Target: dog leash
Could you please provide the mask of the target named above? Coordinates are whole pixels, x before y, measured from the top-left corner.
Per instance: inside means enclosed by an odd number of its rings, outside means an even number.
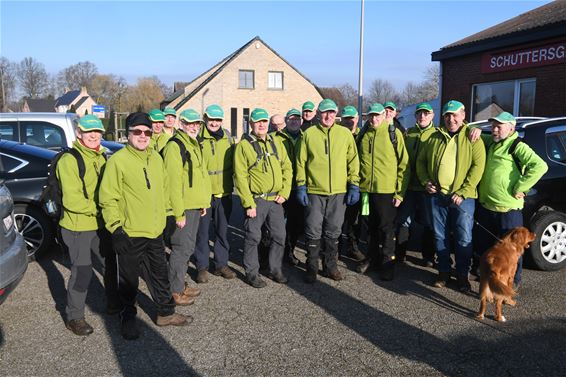
[[[450,206],[453,207],[457,208],[459,210],[464,214],[472,219],[474,223],[475,224],[482,228],[484,230],[494,238],[499,241],[503,241],[501,239],[494,234],[488,229],[481,224],[470,214],[462,208],[454,203],[451,203]]]

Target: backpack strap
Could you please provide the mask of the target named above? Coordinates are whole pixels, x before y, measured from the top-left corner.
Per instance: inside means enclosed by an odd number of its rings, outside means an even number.
[[[515,164],[521,175],[522,175],[522,168],[520,160],[518,158],[515,153],[518,144],[522,142],[523,140],[522,138],[518,137],[514,139],[508,151],[511,155],[513,159]]]
[[[183,167],[187,162],[188,164],[189,187],[193,188],[193,163],[190,154],[187,150],[183,142],[177,138],[173,137],[174,138],[170,138],[168,142],[172,142],[178,145],[179,148]]]
[[[83,194],[85,198],[85,199],[89,199],[84,179],[86,171],[85,163],[83,158],[79,151],[78,150],[74,148],[70,148],[63,152],[64,153],[68,153],[72,155],[73,155],[77,162],[78,168],[79,177],[82,183]]]
[[[272,150],[272,154],[273,153],[278,161],[280,161],[279,155],[277,149],[274,139],[272,136],[269,135],[267,136],[269,139]]]
[[[398,142],[396,132],[397,127],[396,127],[395,123],[391,123],[388,127],[389,137],[394,149],[397,161],[397,163],[399,162],[398,147]]]
[[[260,145],[258,144],[257,139],[253,136],[249,134],[244,134],[241,138],[247,141],[248,141],[253,148],[256,153],[257,157],[255,162],[254,163],[250,168],[250,169],[258,165],[262,158],[264,153],[263,152]]]

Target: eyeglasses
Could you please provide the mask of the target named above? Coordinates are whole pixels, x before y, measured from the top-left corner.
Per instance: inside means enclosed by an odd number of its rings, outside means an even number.
[[[136,129],[128,131],[135,136],[139,136],[143,133],[144,135],[148,137],[152,136],[153,131],[151,130],[143,130]]]

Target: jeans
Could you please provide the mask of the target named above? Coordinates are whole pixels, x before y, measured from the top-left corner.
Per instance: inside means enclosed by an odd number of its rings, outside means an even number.
[[[450,254],[451,236],[453,236],[454,240],[457,275],[467,277],[469,272],[473,250],[472,245],[472,232],[474,220],[475,199],[467,198],[458,206],[452,203],[451,196],[438,193],[430,195],[429,199],[431,204],[432,222],[435,240],[435,245],[438,261],[438,268],[439,272],[450,272]]]

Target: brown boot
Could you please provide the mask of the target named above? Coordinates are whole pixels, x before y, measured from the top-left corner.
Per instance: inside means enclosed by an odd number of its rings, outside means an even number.
[[[337,267],[332,269],[328,270],[326,275],[329,278],[336,281],[339,281],[343,279],[343,276]]]
[[[156,321],[157,326],[185,326],[189,324],[193,321],[192,317],[177,313],[172,314],[167,316],[162,316],[158,315]]]
[[[197,297],[201,294],[201,290],[195,287],[195,288],[190,287],[185,281],[185,286],[184,290],[182,294],[185,296],[192,297]]]
[[[173,293],[172,296],[176,305],[179,306],[188,306],[194,304],[195,300],[195,299],[188,296],[186,296],[182,293]]]
[[[82,336],[86,336],[92,333],[93,332],[93,328],[88,324],[84,318],[79,318],[81,319],[77,319],[69,320],[66,324],[67,329],[71,330],[75,335]]]
[[[226,279],[232,279],[236,277],[236,273],[233,271],[227,266],[224,266],[214,271],[213,274],[217,276],[221,276]]]
[[[206,270],[199,270],[197,276],[196,281],[198,284],[207,283],[208,283],[209,280],[208,275],[208,271]]]

